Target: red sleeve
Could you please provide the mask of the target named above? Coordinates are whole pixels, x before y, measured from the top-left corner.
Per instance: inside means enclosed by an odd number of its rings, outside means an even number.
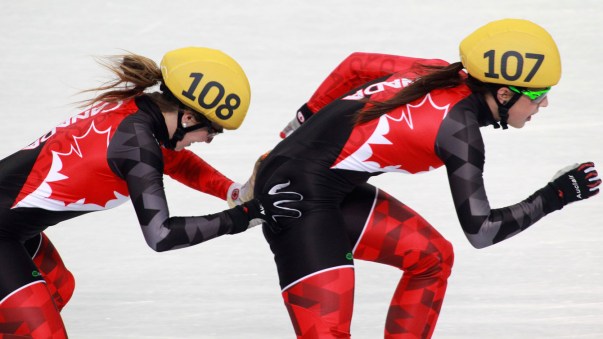
[[[233,181],[226,177],[221,173],[191,151],[187,150],[176,151],[167,149],[162,147],[164,162],[164,173],[168,175],[172,178],[192,188],[217,197],[226,201],[227,191]]]
[[[359,86],[364,83],[393,73],[400,72],[410,69],[417,62],[424,64],[448,64],[444,61],[435,59],[432,60],[385,54],[354,52],[340,63],[322,83],[307,103],[308,107],[314,114],[331,102],[354,88]]]

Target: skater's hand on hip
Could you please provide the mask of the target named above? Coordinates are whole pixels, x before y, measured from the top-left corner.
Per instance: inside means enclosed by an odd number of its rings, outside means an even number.
[[[260,156],[256,161],[250,177],[244,184],[237,183],[233,183],[230,187],[227,194],[227,202],[229,207],[232,208],[236,206],[244,203],[253,199],[254,197],[254,190],[257,172],[262,162],[268,155],[270,151],[268,151]]]

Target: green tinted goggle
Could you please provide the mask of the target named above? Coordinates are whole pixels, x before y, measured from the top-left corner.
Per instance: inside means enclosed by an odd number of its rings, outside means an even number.
[[[520,87],[508,86],[509,89],[514,92],[523,95],[527,96],[531,101],[537,104],[541,102],[545,99],[548,92],[550,91],[551,87],[535,90],[536,89],[531,89]]]

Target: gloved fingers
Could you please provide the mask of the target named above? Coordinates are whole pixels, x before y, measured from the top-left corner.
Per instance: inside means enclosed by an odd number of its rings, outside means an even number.
[[[585,178],[589,180],[588,181],[595,183],[596,182],[600,183],[601,181],[600,177],[598,175],[597,171],[595,170],[591,171],[590,171],[586,174]]]
[[[252,200],[254,197],[254,189],[257,172],[260,166],[262,161],[266,158],[270,151],[268,151],[260,156],[256,161],[251,175],[249,179],[245,183],[241,184],[236,182],[232,184],[228,191],[227,196],[227,202],[230,208],[248,201]]]
[[[569,165],[563,168],[556,173],[551,180],[552,181],[573,170],[579,167],[581,165],[577,163],[574,164],[570,165]]]
[[[305,103],[297,110],[295,118],[290,121],[285,128],[281,131],[280,136],[283,139],[287,137],[302,125],[308,119],[313,116],[314,112],[310,109],[307,103]]]
[[[580,165],[577,170],[584,174],[584,179],[588,181],[586,185],[589,189],[590,192],[596,192],[591,195],[597,194],[601,183],[601,180],[595,167],[593,162],[588,162]]]
[[[590,182],[587,186],[591,192],[594,191],[598,191],[602,181],[595,172],[595,176],[589,178],[588,174],[587,177],[589,182]]]
[[[245,182],[242,186],[240,190],[240,199],[242,202],[246,202],[251,200],[254,198],[253,194],[254,184],[254,183],[251,178],[249,181]]]
[[[301,126],[301,123],[297,120],[299,119],[295,118],[291,120],[280,133],[280,137],[283,139],[287,137],[295,130]]]
[[[257,218],[255,219],[251,219],[249,222],[248,229],[254,227],[261,225],[265,222],[263,221],[265,220]]]
[[[579,165],[577,169],[579,170],[577,171],[582,171],[586,173],[590,171],[591,171],[595,170],[593,162],[587,162]]]
[[[227,203],[230,209],[245,202],[241,200],[241,191],[242,185],[238,183],[234,182],[229,188],[227,194]]]

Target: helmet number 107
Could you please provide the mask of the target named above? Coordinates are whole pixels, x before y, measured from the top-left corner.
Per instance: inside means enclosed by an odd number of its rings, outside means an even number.
[[[497,79],[501,76],[506,80],[511,81],[515,81],[519,79],[523,73],[524,65],[524,57],[518,51],[508,51],[502,54],[500,58],[500,74],[496,73],[496,62],[497,62],[495,50],[490,50],[484,53],[484,58],[488,59],[488,72],[484,73],[484,77]],[[523,81],[526,82],[530,82],[544,61],[544,54],[526,53],[525,56],[526,59],[534,59],[535,63]],[[511,71],[509,68],[509,62],[513,59],[515,59],[516,69]]]
[[[205,109],[211,109],[216,108],[215,113],[217,117],[223,120],[227,120],[234,114],[234,110],[240,106],[241,100],[239,96],[233,93],[231,93],[225,96],[225,89],[223,85],[216,81],[210,81],[204,84],[202,87],[198,97],[194,95],[204,75],[201,73],[191,73],[190,76],[193,80],[190,86],[186,91],[182,91],[183,96],[193,101],[197,100],[198,104]],[[218,105],[223,99],[225,99],[223,104]]]

